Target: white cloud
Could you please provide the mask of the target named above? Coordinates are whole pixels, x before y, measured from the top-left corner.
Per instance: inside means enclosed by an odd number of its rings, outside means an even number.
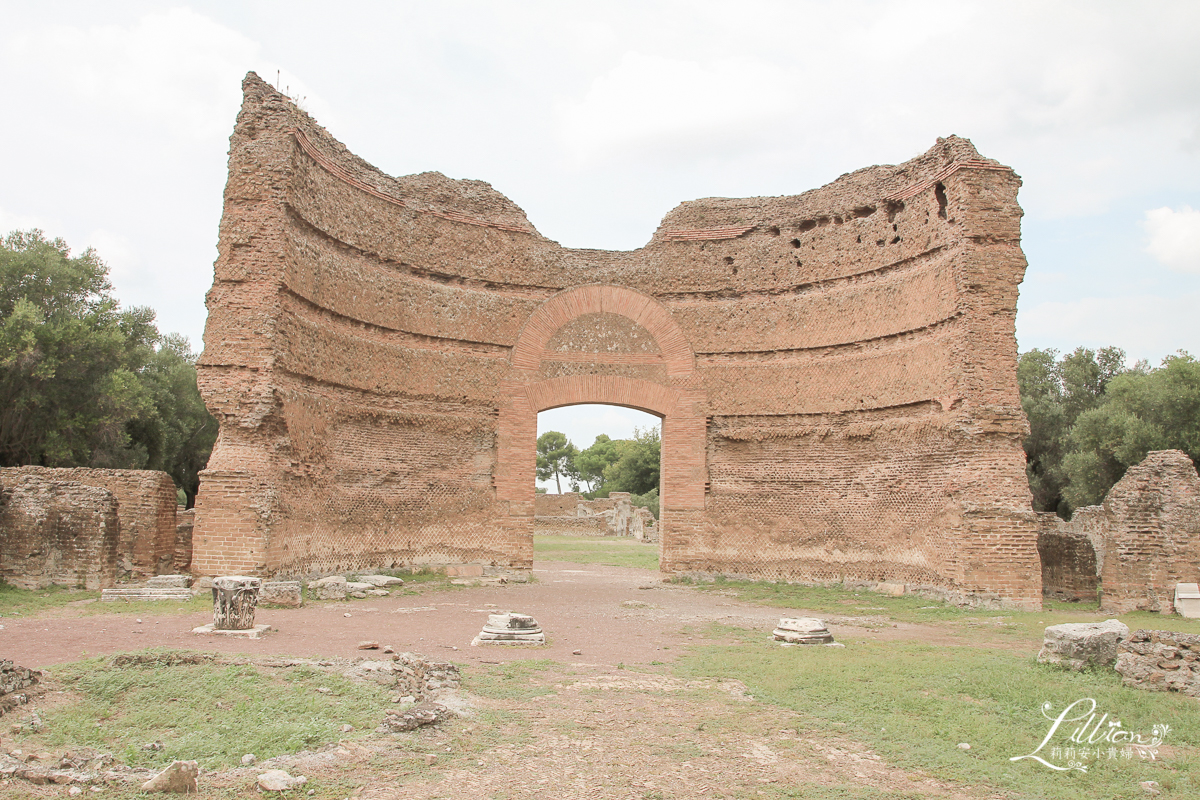
[[[32,215],[27,215],[12,213],[0,207],[0,238],[13,231],[19,230],[42,229],[48,237],[54,238],[62,224],[57,220],[47,219]]]
[[[1146,211],[1143,225],[1149,236],[1149,242],[1145,250],[1162,264],[1175,271],[1200,275],[1200,212],[1186,205],[1177,210],[1166,207]]]
[[[118,285],[137,275],[143,259],[138,254],[136,245],[125,236],[105,229],[96,229],[89,234],[83,243],[83,247],[93,247],[108,267],[110,276],[113,282]]]
[[[1147,295],[1116,297],[1088,297],[1062,302],[1046,302],[1029,309],[1022,309],[1017,319],[1017,337],[1022,352],[1034,348],[1054,348],[1067,353],[1079,346],[1094,348],[1116,345],[1126,351],[1130,364],[1139,359],[1146,359],[1156,366],[1164,357],[1181,349],[1200,356],[1200,316],[1194,312],[1200,305],[1200,292],[1167,297]]]
[[[148,14],[127,25],[112,24],[82,27],[57,24],[34,28],[3,38],[4,61],[25,75],[43,96],[59,100],[49,110],[52,116],[70,106],[77,135],[103,133],[96,121],[107,118],[169,128],[175,137],[201,139],[228,136],[232,112],[240,102],[240,79],[253,68],[274,84],[279,66],[261,56],[259,43],[190,9],[176,8],[164,12]],[[292,96],[305,96],[304,105],[329,122],[329,108],[296,77],[283,70],[280,83],[289,84]]]
[[[580,100],[565,103],[558,108],[560,138],[566,151],[581,161],[620,152],[754,139],[764,127],[787,115],[793,106],[785,75],[777,68],[751,57],[723,59],[707,63],[632,52],[625,54],[614,68],[594,79],[585,95]]]

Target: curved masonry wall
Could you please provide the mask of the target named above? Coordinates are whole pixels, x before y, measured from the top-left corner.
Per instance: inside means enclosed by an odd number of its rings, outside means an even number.
[[[670,212],[645,248],[627,253],[566,249],[538,234],[515,205],[482,182],[450,180],[435,172],[392,179],[357,158],[284,97],[250,74],[234,135],[201,373],[202,392],[223,426],[198,498],[193,565],[195,571],[298,574],[394,564],[475,562],[526,569],[532,561],[536,412],[583,401],[638,407],[663,417],[662,552],[665,572],[715,571],[803,581],[898,581],[1032,605],[1040,599],[1040,570],[1021,445],[1026,425],[1017,397],[1014,316],[1025,261],[1019,246],[1018,176],[953,136],[905,164],[864,169],[796,197],[693,200]]]

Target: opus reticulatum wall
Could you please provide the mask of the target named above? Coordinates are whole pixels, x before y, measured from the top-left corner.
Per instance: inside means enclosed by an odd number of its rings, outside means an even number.
[[[953,136],[903,165],[866,168],[799,196],[688,201],[669,213],[646,246],[628,253],[565,248],[537,233],[519,208],[485,184],[427,173],[393,179],[356,157],[283,96],[251,73],[231,144],[229,176],[200,374],[201,390],[222,427],[198,499],[192,568],[198,573],[297,574],[396,564],[473,563],[520,569],[532,565],[536,415],[541,410],[578,403],[610,403],[642,409],[662,417],[661,565],[667,573],[714,572],[817,582],[888,580],[1027,606],[1040,601],[1040,568],[1021,443],[1026,426],[1017,395],[1014,316],[1025,261],[1019,243],[1018,176]]]

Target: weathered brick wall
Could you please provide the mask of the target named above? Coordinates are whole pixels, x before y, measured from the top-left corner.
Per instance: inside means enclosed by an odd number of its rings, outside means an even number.
[[[179,508],[177,512],[176,521],[176,533],[173,560],[173,571],[177,573],[184,573],[190,570],[192,554],[192,538],[194,527],[194,509],[186,509]]]
[[[535,516],[534,535],[596,536],[604,536],[610,533],[609,525],[607,519],[601,516],[585,517],[545,516]]]
[[[56,469],[29,466],[0,469],[0,482],[20,475],[35,473],[43,476],[48,480],[71,481],[106,489],[117,499],[120,524],[120,538],[118,546],[118,570],[137,577],[171,572],[175,556],[177,497],[176,489],[170,476],[163,472],[147,470],[121,470],[78,468]]]
[[[62,479],[50,470],[4,470],[0,477],[0,578],[13,585],[25,588],[40,588],[55,584],[96,589],[110,586],[115,582],[119,541],[118,503],[112,492],[102,488]]]
[[[1200,581],[1200,478],[1192,461],[1181,450],[1152,451],[1141,463],[1129,469],[1124,476],[1109,492],[1101,505],[1078,509],[1070,522],[1058,526],[1072,535],[1084,537],[1093,544],[1101,582],[1101,609],[1110,613],[1123,613],[1134,610],[1173,611],[1175,583]]]
[[[576,493],[551,494],[547,493],[536,494],[535,501],[535,516],[559,517],[576,516],[578,504],[583,500],[582,496]]]
[[[1053,513],[1039,512],[1038,517],[1039,526],[1038,551],[1042,569],[1043,597],[1067,601],[1096,602],[1099,597],[1099,565],[1095,547],[1090,536],[1074,527]]]
[[[514,204],[480,181],[453,181],[433,172],[393,179],[364,163],[271,87],[249,75],[235,131],[199,382],[208,404],[223,426],[198,498],[194,570],[289,573],[448,560],[526,569],[531,563],[534,505],[535,417],[540,410],[583,402],[622,404],[660,415],[662,423],[661,543],[663,569],[734,572],[807,581],[891,579],[1032,606],[1041,600],[1040,568],[1021,443],[1026,426],[1016,388],[1015,307],[1025,262],[1019,246],[1018,176],[953,136],[903,165],[865,168],[797,197],[694,200],[671,211],[645,247],[627,253],[566,249],[540,236]]]

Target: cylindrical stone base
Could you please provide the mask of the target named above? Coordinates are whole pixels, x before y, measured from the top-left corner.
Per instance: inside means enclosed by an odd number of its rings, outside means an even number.
[[[260,578],[237,576],[226,576],[214,578],[212,587],[213,599],[214,626],[215,630],[249,630],[254,628],[255,611],[262,582]]]

